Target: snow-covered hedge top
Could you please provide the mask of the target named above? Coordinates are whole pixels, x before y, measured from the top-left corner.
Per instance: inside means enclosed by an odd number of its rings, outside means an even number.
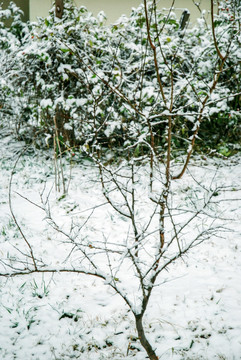
[[[199,127],[199,116],[201,111],[204,119],[209,119],[214,113],[231,111],[231,104],[234,94],[239,92],[239,79],[241,59],[240,36],[240,6],[231,1],[220,2],[219,15],[215,15],[215,30],[219,51],[228,58],[223,67],[224,72],[218,77],[219,82],[213,88],[213,83],[220,69],[220,62],[214,42],[211,27],[207,27],[201,18],[193,28],[180,33],[179,24],[174,13],[157,12],[156,19],[151,18],[150,35],[155,46],[159,73],[163,89],[161,93],[154,62],[153,52],[148,42],[144,6],[140,5],[137,9],[133,9],[129,18],[123,17],[114,25],[104,26],[105,15],[101,12],[96,18],[83,7],[78,8],[70,1],[66,1],[63,19],[55,18],[53,8],[45,19],[39,18],[37,23],[27,26],[20,22],[20,12],[12,4],[9,9],[1,12],[8,16],[10,9],[14,15],[14,21],[10,30],[0,28],[6,39],[3,46],[11,52],[11,59],[7,62],[3,55],[0,59],[4,65],[1,71],[2,75],[7,73],[9,81],[8,86],[12,93],[11,101],[7,100],[13,113],[21,113],[25,124],[44,128],[44,133],[51,133],[53,115],[60,110],[65,116],[68,129],[72,128],[78,141],[91,142],[96,141],[98,137],[119,137],[128,143],[148,132],[146,120],[150,119],[153,126],[160,126],[164,130],[167,115],[171,113],[174,118],[174,127],[189,130]],[[149,4],[149,14],[153,11]],[[209,107],[203,107],[204,101]]]

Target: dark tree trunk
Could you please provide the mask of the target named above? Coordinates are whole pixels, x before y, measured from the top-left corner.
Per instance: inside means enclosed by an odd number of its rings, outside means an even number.
[[[56,0],[55,7],[55,11],[56,17],[60,18],[61,19],[63,15],[64,4],[63,0]]]
[[[149,342],[146,337],[144,331],[142,322],[143,314],[139,315],[135,315],[136,325],[137,330],[139,339],[142,345],[146,351],[150,360],[158,360],[158,358]]]

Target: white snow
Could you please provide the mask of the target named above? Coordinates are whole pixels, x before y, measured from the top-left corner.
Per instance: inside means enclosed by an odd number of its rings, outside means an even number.
[[[217,210],[221,214],[218,223],[224,223],[223,218],[229,219],[227,225],[232,231],[214,236],[191,251],[180,260],[176,262],[160,275],[159,284],[154,290],[145,318],[145,327],[148,338],[162,360],[202,359],[209,360],[214,359],[239,360],[241,352],[241,238],[240,189],[241,157],[237,155],[230,159],[207,159],[195,158],[183,180],[174,183],[173,191],[177,197],[176,203],[181,203],[185,207],[196,198],[198,204],[202,203],[202,193],[193,176],[205,186],[223,185],[232,187],[232,191],[220,193],[215,197],[217,204],[213,204],[213,216]],[[93,276],[69,273],[48,273],[0,279],[0,359],[11,360],[32,359],[36,360],[73,359],[91,360],[112,359],[127,359],[145,360],[146,355],[138,340],[133,317],[124,301],[110,288],[111,278],[104,281]],[[53,153],[27,151],[18,162],[13,178],[12,191],[12,203],[15,215],[37,258],[56,268],[67,267],[70,258],[73,266],[82,261],[80,253],[70,254],[68,241],[63,242],[63,237],[47,224],[45,212],[33,204],[42,205],[40,199],[49,199],[52,216],[62,231],[69,231],[71,217],[75,223],[87,224],[79,235],[82,241],[94,246],[103,240],[103,235],[115,244],[122,244],[129,230],[126,221],[106,204],[99,183],[97,168],[90,162],[83,159],[81,163],[73,166],[70,174],[68,162],[64,163],[65,177],[71,177],[68,196],[64,197],[54,190],[54,168]],[[0,253],[2,261],[13,256],[12,265],[15,257],[27,260],[17,249],[28,250],[13,221],[9,211],[8,198],[9,180],[14,163],[24,144],[17,142],[5,130],[0,137],[0,162],[1,166],[0,189]],[[127,293],[138,311],[139,295],[136,279],[132,277],[133,272],[124,258],[120,273],[115,281],[120,283],[120,288]],[[150,212],[146,203],[141,204],[146,183],[135,185],[140,198],[140,216],[144,223]],[[0,272],[10,270],[0,263]],[[108,264],[102,263],[100,254],[99,265],[108,268]],[[144,167],[139,169],[142,177],[145,172]],[[182,219],[188,216],[188,212],[183,212]],[[92,214],[92,207],[98,206]],[[187,238],[193,234],[187,233]]]
[[[53,104],[51,99],[42,99],[40,103],[40,106],[43,108],[51,107]]]

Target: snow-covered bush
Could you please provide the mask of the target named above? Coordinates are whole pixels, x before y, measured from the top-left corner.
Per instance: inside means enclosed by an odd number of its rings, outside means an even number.
[[[25,137],[31,137],[37,131],[48,138],[54,135],[55,127],[53,118],[56,117],[59,134],[64,141],[72,145],[76,142],[87,142],[89,134],[93,135],[93,123],[102,125],[108,113],[108,106],[112,101],[110,91],[106,91],[105,86],[98,78],[96,74],[85,70],[93,62],[97,64],[107,62],[112,57],[106,59],[105,54],[108,50],[108,28],[103,27],[101,15],[96,19],[83,7],[79,9],[67,2],[63,20],[56,20],[53,9],[47,19],[39,19],[37,24],[34,24],[29,42],[15,51],[15,58],[7,65],[8,73],[12,83],[19,88],[21,100],[20,106],[13,105],[13,111],[21,114],[21,127],[17,132]],[[74,53],[71,48],[74,42]]]
[[[17,48],[25,43],[29,34],[29,27],[26,23],[22,22],[21,17],[24,13],[11,1],[8,8],[4,10],[0,7],[0,46],[1,50],[5,50],[9,53],[14,52]],[[9,26],[5,26],[7,21],[9,22]]]
[[[225,128],[225,135],[236,140],[239,133],[240,81],[240,23],[238,3],[227,1],[220,5],[219,14],[214,16],[215,42],[213,37],[212,26],[207,26],[201,17],[194,27],[183,31],[179,30],[179,23],[174,12],[155,11],[155,19],[150,14],[150,24],[149,35],[146,30],[145,13],[143,4],[133,10],[129,18],[123,16],[115,25],[105,26],[105,14],[101,13],[95,18],[84,7],[78,8],[70,1],[65,1],[65,11],[62,19],[55,18],[53,8],[48,17],[32,24],[31,35],[27,37],[28,41],[21,42],[11,50],[11,59],[2,58],[3,63],[1,83],[5,85],[5,74],[8,73],[8,91],[4,96],[3,104],[8,102],[11,89],[11,112],[14,116],[18,135],[31,139],[37,132],[39,140],[53,139],[55,132],[55,116],[61,142],[68,146],[79,145],[108,147],[136,155],[146,152],[150,138],[150,125],[155,135],[155,142],[162,150],[166,140],[167,118],[171,108],[173,143],[177,149],[183,148],[197,128],[200,136],[199,145],[220,141],[220,130]],[[136,140],[140,135],[143,141],[135,147]],[[153,14],[152,2],[148,13]],[[16,33],[11,30],[11,34],[17,39]],[[223,65],[220,55],[226,58]],[[149,45],[149,36],[152,41],[152,47]],[[156,49],[153,55],[153,45]]]
[[[241,132],[240,112],[241,102],[240,92],[241,74],[241,55],[240,16],[241,6],[240,1],[233,1],[227,0],[219,3],[218,15],[214,15],[214,20],[213,27],[215,38],[213,50],[207,49],[207,61],[215,66],[215,62],[220,61],[220,55],[226,58],[222,71],[215,90],[207,104],[208,106],[208,121],[203,122],[199,134],[202,138],[202,142],[210,147],[219,148],[219,146],[226,142],[235,142],[239,143]],[[205,64],[203,64],[204,75],[202,80],[206,82],[208,91],[208,75],[205,74]],[[207,69],[210,75],[212,68]],[[206,37],[204,32],[202,36]],[[216,57],[219,52],[219,58]]]
[[[29,42],[29,38],[31,27],[32,26],[21,21],[21,17],[23,12],[11,1],[7,9],[3,10],[0,4],[0,123],[9,123],[18,130],[24,106],[21,100],[24,89],[22,88],[17,88],[16,83],[10,79],[11,72],[17,65],[15,56],[21,47],[24,47]],[[20,71],[16,76],[20,79],[21,75]],[[8,22],[9,26],[6,26],[6,22]]]

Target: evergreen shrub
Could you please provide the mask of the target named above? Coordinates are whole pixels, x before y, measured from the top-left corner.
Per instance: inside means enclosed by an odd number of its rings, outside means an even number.
[[[39,18],[36,23],[22,24],[20,16],[21,12],[12,2],[7,10],[0,10],[1,55],[0,86],[0,122],[4,123],[8,122],[20,138],[29,141],[35,137],[39,146],[51,146],[56,130],[60,141],[66,149],[75,146],[83,146],[94,149],[110,149],[125,154],[133,153],[136,157],[147,150],[150,132],[144,119],[148,118],[155,135],[155,140],[160,149],[164,149],[167,121],[167,107],[160,93],[159,80],[156,74],[152,49],[149,45],[143,4],[133,10],[129,18],[122,16],[115,25],[106,25],[104,12],[100,13],[96,18],[83,7],[78,8],[70,1],[65,1],[64,15],[62,19],[55,18],[53,8],[46,18]],[[157,48],[157,59],[160,78],[167,103],[173,93],[173,142],[179,152],[187,147],[184,139],[191,135],[195,129],[200,105],[210,91],[210,85],[219,62],[211,28],[201,17],[193,27],[181,31],[175,13],[162,10],[157,12],[157,17],[150,30],[150,34]],[[220,4],[219,13],[215,17],[215,32],[220,52],[224,54],[228,51],[228,58],[215,90],[211,93],[204,111],[197,144],[199,148],[217,148],[231,142],[239,142],[241,129],[240,120],[240,69],[241,65],[240,6],[236,1],[225,1]],[[12,18],[12,24],[8,29],[4,25],[3,18]]]

